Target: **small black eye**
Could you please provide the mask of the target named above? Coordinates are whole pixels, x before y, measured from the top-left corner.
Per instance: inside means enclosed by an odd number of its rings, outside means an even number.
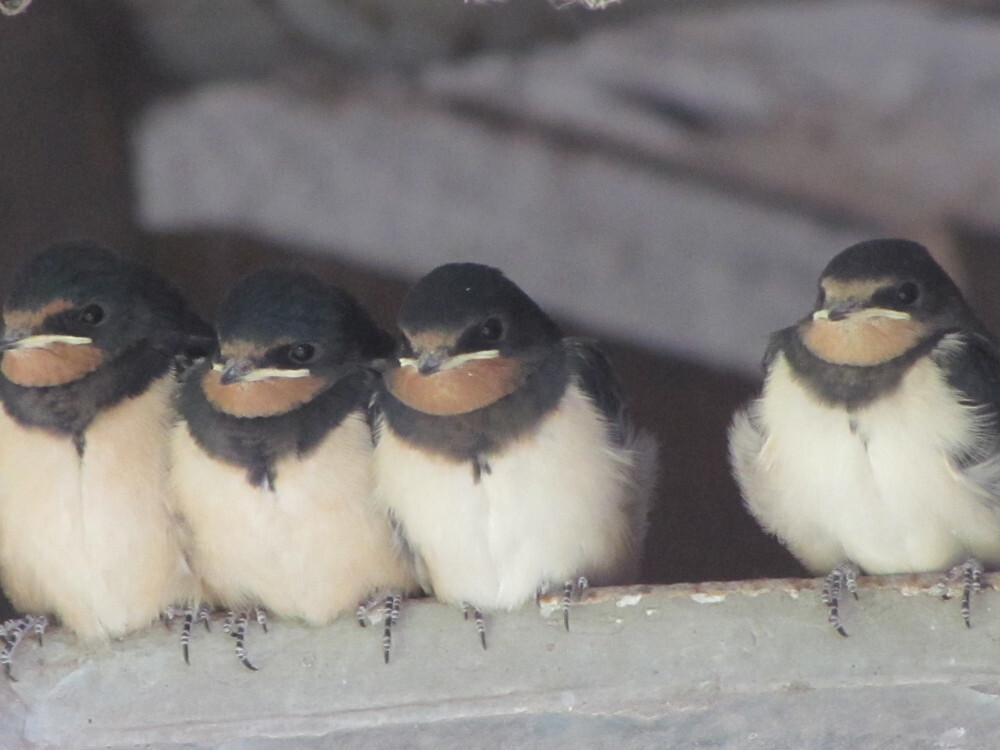
[[[483,323],[480,330],[480,334],[483,339],[487,341],[497,341],[502,337],[504,330],[502,322],[498,319],[494,318],[490,318]]]
[[[905,282],[898,287],[896,291],[896,301],[902,305],[911,305],[919,298],[919,288],[914,282]]]
[[[293,363],[300,364],[305,364],[313,360],[316,354],[316,348],[311,344],[303,343],[292,346],[289,350],[288,357]]]
[[[99,304],[91,304],[85,308],[80,312],[79,319],[86,324],[95,326],[101,323],[105,316],[105,311]]]

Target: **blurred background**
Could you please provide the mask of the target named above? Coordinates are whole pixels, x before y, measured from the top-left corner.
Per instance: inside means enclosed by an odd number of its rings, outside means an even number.
[[[263,265],[304,267],[351,290],[391,329],[400,296],[413,280],[443,261],[470,260],[499,266],[575,334],[600,338],[620,369],[639,423],[659,436],[663,459],[643,578],[656,583],[799,575],[804,571],[744,512],[726,462],[726,430],[732,411],[759,388],[759,363],[770,331],[791,324],[811,308],[817,276],[830,257],[854,241],[875,236],[905,236],[927,243],[997,329],[1000,172],[1000,20],[995,2],[891,0],[801,0],[797,2],[630,0],[603,10],[531,0],[484,4],[447,0],[35,0],[23,14],[0,19],[0,280],[28,254],[59,238],[91,237],[157,266],[189,293],[199,311],[211,317],[217,298],[236,277]]]

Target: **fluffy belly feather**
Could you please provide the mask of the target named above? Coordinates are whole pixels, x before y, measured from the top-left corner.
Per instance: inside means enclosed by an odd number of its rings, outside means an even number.
[[[315,625],[326,623],[377,590],[409,593],[417,588],[409,568],[399,550],[386,513],[372,504],[371,433],[361,414],[353,414],[304,459],[292,456],[277,462],[275,491],[250,486],[245,469],[218,461],[204,453],[194,442],[184,422],[176,426],[172,439],[176,501],[190,531],[193,564],[203,580],[208,597],[224,607],[264,606],[278,616],[299,619]]]
[[[961,405],[930,358],[915,365],[895,392],[855,412],[821,403],[795,378],[787,362],[780,356],[773,365],[761,399],[735,420],[730,439],[734,469],[749,508],[765,528],[777,534],[813,573],[824,573],[843,562],[852,561],[870,573],[939,571],[974,556],[994,565],[1000,563],[1000,519],[985,489],[956,467],[951,458],[973,448],[986,427],[973,407]]]
[[[538,589],[586,574],[594,584],[619,582],[635,560],[638,531],[633,524],[636,489],[631,480],[635,458],[630,451],[610,447],[603,422],[588,399],[572,386],[556,411],[541,424],[535,433],[506,447],[500,456],[486,456],[490,469],[476,484],[470,462],[458,462],[421,450],[384,428],[375,452],[378,497],[400,521],[408,541],[426,567],[436,597],[454,603],[467,602],[481,609],[513,609],[532,599]]]
[[[194,582],[182,555],[166,499],[166,433],[173,380],[170,375],[154,383],[146,392],[99,415],[86,433],[86,452],[80,460],[70,438],[22,427],[0,409],[0,561],[5,589],[19,610],[34,613],[54,613],[66,626],[85,639],[116,637],[150,624],[169,604],[192,597]]]

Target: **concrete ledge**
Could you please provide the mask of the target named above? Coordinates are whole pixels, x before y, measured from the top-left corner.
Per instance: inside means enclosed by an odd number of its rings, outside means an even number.
[[[253,674],[239,665],[218,621],[210,634],[199,630],[192,645],[192,666],[183,664],[176,635],[159,628],[104,648],[86,650],[58,631],[47,634],[44,648],[25,640],[16,656],[15,683],[3,684],[0,744],[5,748],[278,748],[451,747],[648,747],[795,748],[848,747],[885,748],[995,748],[1000,711],[1000,597],[991,589],[974,597],[972,630],[963,627],[957,601],[944,602],[935,576],[896,576],[861,580],[860,601],[843,607],[850,639],[839,638],[826,623],[815,579],[592,590],[572,613],[572,633],[564,632],[556,600],[488,620],[489,651],[480,650],[474,629],[453,609],[431,601],[407,602],[396,633],[392,664],[383,666],[377,629],[362,629],[348,619],[320,630],[276,622],[266,636],[254,627],[247,642],[259,671]]]

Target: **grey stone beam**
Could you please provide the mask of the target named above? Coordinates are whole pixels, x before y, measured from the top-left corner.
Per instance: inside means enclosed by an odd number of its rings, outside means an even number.
[[[957,600],[943,601],[937,576],[861,578],[860,600],[843,607],[850,638],[841,638],[828,626],[815,579],[591,590],[571,614],[572,632],[564,632],[557,600],[488,618],[489,650],[480,649],[474,629],[455,609],[427,600],[406,603],[395,638],[391,664],[383,665],[378,634],[347,619],[317,630],[275,621],[268,635],[252,629],[248,644],[259,671],[251,673],[236,661],[230,639],[217,627],[196,633],[189,667],[181,659],[177,636],[160,627],[99,649],[82,648],[57,630],[47,635],[43,647],[26,640],[13,665],[19,681],[3,684],[0,746],[7,748],[235,748],[509,747],[532,748],[608,747],[825,748],[995,748],[1000,716],[1000,597],[991,589],[974,597],[972,629],[963,627]]]

